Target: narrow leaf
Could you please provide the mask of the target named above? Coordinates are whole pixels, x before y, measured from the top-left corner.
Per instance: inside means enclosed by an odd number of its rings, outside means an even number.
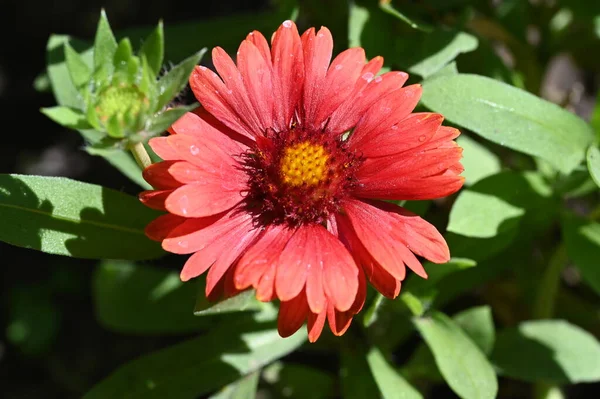
[[[575,263],[581,274],[583,281],[595,290],[600,296],[600,223],[589,221],[574,214],[565,214],[562,219],[562,230],[569,258]]]
[[[113,60],[113,64],[116,71],[126,72],[129,60],[132,58],[133,52],[131,43],[129,38],[125,38],[120,41],[116,50],[114,54]]]
[[[78,89],[82,87],[90,80],[91,76],[91,71],[88,65],[85,61],[71,46],[67,41],[64,45],[65,59],[66,64],[73,83]]]
[[[91,127],[86,118],[86,115],[79,110],[65,106],[57,106],[53,107],[45,108],[40,109],[42,113],[57,123],[70,129],[78,130],[79,129],[90,129]]]
[[[158,101],[157,108],[160,109],[166,105],[187,85],[189,77],[193,69],[200,61],[206,50],[205,48],[195,54],[187,58],[180,63],[159,79],[158,83],[159,93],[160,93]]]
[[[495,398],[498,390],[497,379],[493,368],[479,348],[451,319],[439,312],[433,312],[429,318],[415,318],[415,324],[433,354],[438,368],[451,389],[460,397],[466,399],[472,399]]]
[[[381,9],[387,13],[397,18],[405,23],[412,28],[418,30],[425,32],[429,32],[433,29],[431,27],[423,23],[417,22],[415,20],[408,17],[394,8],[391,4],[391,0],[381,0],[379,4]]]
[[[463,148],[463,156],[461,162],[465,170],[462,174],[465,178],[465,184],[470,186],[476,182],[501,171],[501,165],[498,156],[481,144],[464,134],[457,139],[457,143]]]
[[[264,306],[264,304],[256,299],[254,290],[247,290],[233,297],[217,302],[210,302],[206,297],[204,293],[204,284],[201,284],[200,291],[197,296],[196,303],[194,309],[194,315],[198,316],[202,316],[225,313],[261,310]]]
[[[560,384],[570,383],[593,382],[600,381],[600,342],[592,335],[579,327],[562,320],[539,320],[523,322],[516,327],[501,331],[498,335],[492,358],[502,374],[519,380],[531,382],[548,382]]]
[[[472,130],[488,140],[521,152],[544,159],[562,172],[568,175],[583,159],[587,148],[595,136],[590,126],[579,117],[555,105],[517,88],[483,76],[464,74],[445,76],[426,81],[423,86],[422,103],[435,112],[441,113],[451,121]]]
[[[384,399],[417,399],[424,397],[402,377],[386,360],[378,348],[372,348],[367,355],[367,361],[375,380],[381,394]]]
[[[361,349],[359,345],[343,345],[341,352],[340,381],[341,385],[341,396],[345,399],[361,399],[373,397],[378,388],[366,359],[366,352]]]
[[[106,12],[102,9],[96,32],[94,44],[94,70],[97,71],[101,69],[101,66],[105,65],[112,64],[114,54],[117,48],[117,43],[107,18]]]
[[[210,333],[137,359],[121,367],[85,395],[83,399],[90,399],[114,397],[138,398],[142,399],[171,397],[185,399],[197,398],[238,378],[248,374],[293,351],[305,342],[306,334],[302,331],[284,339],[279,336],[277,330],[254,322],[244,325],[230,325],[215,329]]]
[[[141,58],[142,54],[146,59],[150,67],[153,72],[154,76],[158,76],[162,67],[162,65],[164,54],[164,41],[163,22],[160,20],[157,26],[144,41],[139,53]]]
[[[0,240],[11,244],[44,252],[81,258],[106,259],[147,259],[159,256],[164,253],[158,244],[149,240],[144,233],[145,225],[160,214],[142,205],[137,198],[104,187],[80,182],[64,178],[20,175],[0,175]]]
[[[590,146],[587,152],[587,164],[588,170],[594,182],[600,187],[600,150],[597,146],[593,145],[594,146]]]
[[[470,34],[463,32],[450,32],[442,30],[437,30],[423,37],[417,53],[420,58],[416,63],[412,63],[408,69],[410,73],[415,73],[425,78],[430,77],[452,61],[460,54],[469,52],[475,50],[478,46],[478,41],[476,37]]]
[[[93,278],[93,296],[96,318],[103,326],[120,333],[140,335],[177,334],[188,333],[209,327],[212,323],[209,319],[195,318],[192,311],[193,304],[197,289],[195,284],[182,282],[177,272],[164,269],[135,264],[123,261],[104,261],[96,268]]]

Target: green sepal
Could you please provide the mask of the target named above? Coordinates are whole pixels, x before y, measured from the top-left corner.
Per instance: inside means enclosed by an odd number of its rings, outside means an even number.
[[[160,20],[157,26],[148,36],[144,41],[139,53],[139,57],[145,57],[152,72],[154,78],[159,74],[161,69],[164,55],[164,39],[163,22]]]
[[[159,93],[161,93],[158,99],[157,108],[161,109],[171,101],[186,85],[190,75],[194,68],[200,61],[206,51],[206,47],[195,54],[185,59],[166,74],[160,78],[157,84]]]
[[[92,72],[86,63],[82,58],[72,47],[67,41],[64,45],[65,60],[71,79],[75,87],[79,90],[86,85],[89,81],[91,77]]]
[[[105,10],[102,9],[96,32],[94,44],[94,68],[97,79],[102,80],[112,73],[108,68],[112,63],[114,55],[117,49],[117,43],[107,18]]]
[[[125,136],[121,124],[117,115],[116,114],[111,116],[108,120],[106,124],[107,133],[112,137],[117,138],[122,138]]]
[[[186,113],[193,110],[199,106],[198,102],[191,105],[173,108],[170,109],[158,114],[151,119],[147,128],[146,133],[153,135],[159,134],[167,130],[169,127]]]
[[[57,123],[68,128],[77,130],[78,129],[90,129],[91,126],[87,120],[85,114],[81,111],[74,108],[63,106],[56,106],[54,107],[44,108],[40,109],[42,113]]]

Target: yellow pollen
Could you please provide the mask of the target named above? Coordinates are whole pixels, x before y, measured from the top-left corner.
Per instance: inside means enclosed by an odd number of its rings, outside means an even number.
[[[291,186],[312,185],[317,185],[325,180],[327,176],[329,153],[322,145],[311,143],[307,141],[285,148],[280,166],[283,182]]]

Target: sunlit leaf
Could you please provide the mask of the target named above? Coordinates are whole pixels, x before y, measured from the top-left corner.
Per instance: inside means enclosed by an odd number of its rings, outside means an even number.
[[[465,170],[462,174],[465,178],[465,185],[471,185],[480,180],[501,171],[501,164],[498,156],[484,146],[468,136],[464,134],[458,137],[457,142],[463,149],[463,155],[461,162]]]
[[[584,281],[590,286],[600,295],[600,223],[587,220],[573,214],[565,214],[562,219],[562,230],[569,258],[573,261],[579,270]]]
[[[54,106],[56,107],[42,108],[41,112],[55,122],[70,129],[89,129],[91,128],[84,113],[76,109],[64,106]]]
[[[217,314],[259,310],[263,308],[264,304],[256,299],[256,295],[254,290],[247,290],[233,297],[217,302],[210,302],[206,297],[204,293],[204,287],[202,284],[200,291],[197,296],[196,302],[194,308],[194,315],[201,316]]]
[[[162,67],[164,52],[164,39],[163,22],[160,20],[157,26],[144,41],[140,51],[140,55],[144,55],[155,77],[159,74]]]
[[[596,185],[600,187],[600,149],[596,146],[590,146],[587,152],[587,164],[588,170],[592,178]]]
[[[367,355],[367,361],[381,394],[384,399],[417,399],[424,397],[402,377],[386,360],[380,350],[376,348],[372,348]]]

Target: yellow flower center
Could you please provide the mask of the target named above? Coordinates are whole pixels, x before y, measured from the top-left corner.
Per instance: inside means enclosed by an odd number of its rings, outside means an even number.
[[[308,141],[305,141],[286,148],[282,157],[280,167],[283,182],[291,186],[312,185],[317,185],[326,180],[328,173],[328,167],[329,153],[321,144],[314,144]]]

